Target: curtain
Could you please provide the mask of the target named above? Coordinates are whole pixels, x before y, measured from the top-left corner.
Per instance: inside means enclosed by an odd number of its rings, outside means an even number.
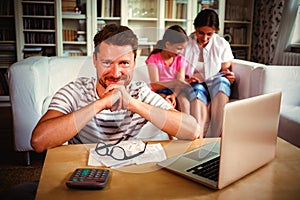
[[[265,64],[269,64],[273,63],[276,47],[278,36],[280,23],[283,11],[285,0],[274,0],[272,1],[256,0],[254,6],[253,30],[252,41],[251,57],[251,61]]]

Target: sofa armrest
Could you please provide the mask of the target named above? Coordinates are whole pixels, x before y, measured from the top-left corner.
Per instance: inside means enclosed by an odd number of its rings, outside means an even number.
[[[251,95],[251,74],[254,69],[261,66],[265,66],[262,64],[243,60],[235,59],[234,58],[232,70],[235,74],[236,78],[235,82],[232,86],[232,91],[231,98],[236,99],[243,99],[248,98],[253,95]]]
[[[41,112],[43,104],[43,99],[42,97],[47,95],[48,80],[47,76],[48,72],[47,69],[48,61],[48,57],[31,57],[16,63],[9,67],[8,72],[8,78],[10,93],[13,117],[13,122],[15,146],[15,150],[20,151],[24,151],[33,150],[30,144],[31,134],[33,129],[40,118],[42,114]]]

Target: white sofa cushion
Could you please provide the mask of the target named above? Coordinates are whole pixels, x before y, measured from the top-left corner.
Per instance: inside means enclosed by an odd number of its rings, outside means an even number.
[[[267,66],[263,67],[259,67],[254,70],[252,74],[253,84],[257,84],[257,87],[252,87],[251,91],[254,96],[268,93],[276,91],[282,91],[282,95],[280,117],[278,135],[282,138],[300,147],[300,91],[300,66]]]
[[[279,128],[278,135],[282,138],[299,147],[300,147],[300,106],[296,106],[282,105],[281,108],[281,112],[279,124]]]

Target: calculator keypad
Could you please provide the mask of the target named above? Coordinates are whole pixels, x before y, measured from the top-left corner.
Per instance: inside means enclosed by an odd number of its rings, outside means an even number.
[[[100,189],[104,188],[107,182],[109,175],[110,170],[102,169],[83,168],[79,168],[74,171],[70,178],[66,183],[67,186],[71,188],[84,189]]]

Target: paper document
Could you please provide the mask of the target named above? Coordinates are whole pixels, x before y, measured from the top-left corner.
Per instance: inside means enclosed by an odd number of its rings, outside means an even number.
[[[166,159],[166,155],[164,150],[161,144],[157,143],[158,144],[148,144],[144,153],[138,156],[131,159],[123,160],[117,160],[112,157],[108,155],[104,156],[101,156],[96,153],[95,148],[91,148],[88,161],[88,165],[91,166],[104,166],[113,168],[117,168],[128,165],[137,164],[142,164],[152,162],[159,162]],[[129,156],[137,153],[143,150],[145,146],[144,142],[140,140],[130,140],[126,141],[123,141],[116,145],[122,147],[125,151],[126,155]]]
[[[206,79],[206,81],[211,81],[217,78],[225,76],[224,72],[218,72],[218,73]]]

